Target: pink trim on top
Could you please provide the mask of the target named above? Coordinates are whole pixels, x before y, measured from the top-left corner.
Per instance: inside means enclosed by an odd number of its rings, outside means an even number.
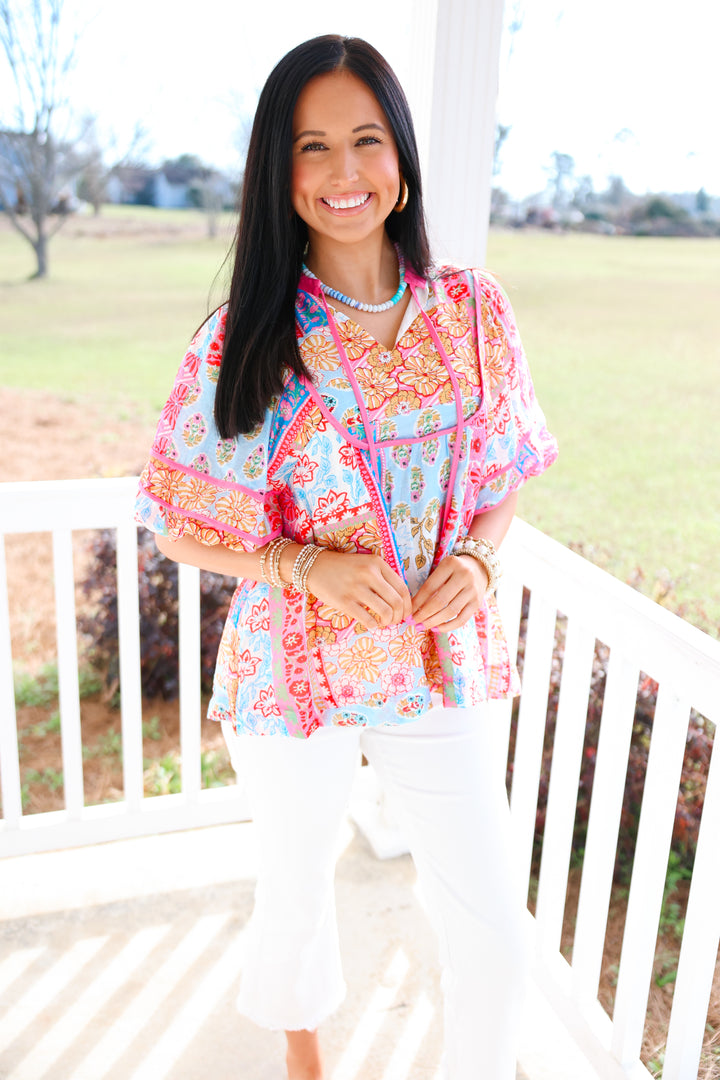
[[[323,415],[344,438],[359,449],[369,449],[369,445],[366,440],[362,440],[355,436],[337,420],[331,410],[329,410],[320,393],[311,381],[303,377],[302,380],[303,384],[313,399]]]
[[[478,288],[478,277],[473,273],[473,288],[475,303],[478,361],[478,370],[480,378],[481,405],[483,410],[485,421],[486,439],[489,439],[488,423],[492,411],[490,407],[490,394],[485,392],[486,381],[485,376],[485,366],[486,347],[485,334],[482,325],[481,313],[482,297]]]
[[[447,495],[439,534],[443,536],[451,508],[453,490],[460,458],[462,437],[465,424],[462,398],[456,374],[431,320],[418,301],[414,284],[409,284],[416,303],[422,314],[432,338],[445,365],[452,383],[457,413],[456,436],[447,491]]]
[[[155,451],[151,451],[151,458],[155,458],[166,464],[172,468],[193,476],[219,487],[240,491],[247,496],[263,503],[265,502],[264,495],[255,492],[236,482],[212,477],[208,477],[208,475],[176,461],[166,456]]]
[[[368,449],[376,481],[380,487],[381,480],[379,451],[376,446],[372,430],[372,424],[368,414],[363,395],[355,376],[343,345],[340,339],[336,322],[328,307],[324,294],[321,291],[320,300],[325,311],[326,317],[341,360],[342,367],[353,389],[364,426]]]
[[[169,503],[149,491],[144,487],[140,487],[143,494],[152,501],[162,507],[182,517],[198,521],[208,525],[218,531],[231,533],[258,546],[262,545],[277,536],[281,536],[281,531],[271,533],[266,537],[261,538],[256,534],[251,534],[197,511],[185,509]]]
[[[339,336],[336,323],[329,309],[317,279],[312,279],[303,274],[300,280],[302,287],[317,299],[323,308],[345,373],[353,389],[365,429],[367,443],[356,438],[335,419],[315,387],[305,379],[305,384],[324,415],[354,445],[369,451],[375,479],[379,489],[381,485],[379,445],[385,446],[420,441],[425,436],[415,439],[390,439],[378,444],[373,437],[373,429],[362,394]],[[460,460],[465,423],[463,412],[463,400],[456,374],[437,332],[429,316],[420,303],[416,291],[418,284],[424,284],[423,279],[410,270],[405,275],[416,304],[448,373],[452,385],[456,409],[455,441],[447,490],[447,495],[440,530],[441,537],[445,531],[452,507],[452,494]],[[481,403],[485,424],[486,440],[488,436],[489,404],[485,390],[484,367],[485,346],[484,335],[481,331],[480,311],[476,294],[476,310]],[[438,434],[450,434],[451,428],[426,436],[432,438]]]
[[[451,434],[457,430],[456,425],[449,427],[441,428],[434,432],[419,436],[402,438],[400,437],[376,441],[376,446],[382,449],[387,445],[410,444],[431,440],[443,435]],[[469,418],[465,418],[465,423],[476,414],[472,413]]]
[[[419,442],[449,434],[453,431],[457,432],[457,424],[421,436],[389,438],[380,440],[373,439],[363,440],[355,436],[337,420],[325,403],[320,393],[311,381],[303,379],[303,383],[324,416],[347,440],[358,448],[371,451],[390,446]],[[352,386],[361,414],[366,433],[370,433],[374,424],[364,406],[364,397],[355,378],[353,370],[338,334],[336,322],[326,303],[317,280],[309,278],[302,274],[299,286],[312,294],[325,313],[343,368]],[[418,284],[425,285],[425,280],[406,268],[406,279],[413,293],[418,312],[411,325],[421,318],[428,322],[428,316],[420,304],[414,290]],[[441,357],[448,369],[454,392],[456,409],[458,402],[459,385],[446,353],[430,322],[430,330]],[[371,339],[373,336],[365,331]]]
[[[426,279],[415,273],[415,272],[411,267],[406,264],[405,269],[405,279],[412,291],[419,286],[426,284]]]
[[[380,491],[382,482],[380,463],[380,455],[362,393],[359,387],[339,336],[336,323],[329,309],[318,280],[301,274],[300,285],[319,301],[324,311],[345,373],[352,387],[365,429],[367,443],[363,444],[334,419],[315,387],[308,380],[303,380],[306,387],[316,401],[323,415],[355,445],[369,450],[373,474]],[[431,319],[418,300],[416,287],[424,281],[410,270],[406,278],[417,307],[445,366],[452,384],[457,416],[455,431],[455,438],[446,498],[440,530],[442,537],[451,512],[453,491],[460,459],[465,423],[462,396],[456,374]],[[480,353],[480,329],[478,325],[478,350],[482,400],[484,406],[485,426],[487,439],[487,405]],[[384,440],[383,445],[393,445],[396,440]],[[444,429],[445,434],[451,429]]]

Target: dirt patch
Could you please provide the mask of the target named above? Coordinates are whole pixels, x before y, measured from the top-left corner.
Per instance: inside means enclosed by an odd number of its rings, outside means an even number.
[[[675,918],[667,921],[657,940],[641,1053],[642,1060],[655,1076],[662,1062],[672,1004],[675,977],[682,938],[682,925],[687,905],[689,882],[683,880],[668,898],[668,905],[677,905]],[[627,910],[627,889],[616,884],[612,891],[604,946],[598,997],[607,1014],[612,1017]],[[697,1080],[717,1080],[720,1075],[720,965],[717,965],[710,999],[703,1052]],[[582,867],[575,867],[570,870],[561,940],[561,951],[567,959],[571,959],[580,889]]]
[[[166,212],[143,207],[123,206],[113,206],[110,211],[96,215],[89,213],[80,213],[69,216],[63,224],[61,234],[63,238],[91,238],[99,241],[121,238],[140,238],[143,242],[189,240],[207,237],[209,230],[209,214],[199,211],[187,210]],[[232,211],[224,211],[216,216],[215,226],[218,235],[231,237],[234,232],[238,218]],[[14,229],[6,215],[0,213],[0,232],[14,234]]]
[[[62,750],[56,702],[49,707],[23,706],[17,709],[21,781],[24,814],[32,814],[61,809],[65,806],[62,767]],[[124,796],[121,721],[120,709],[112,706],[101,692],[81,700],[81,732],[83,751],[83,776],[85,805],[91,805],[122,800]],[[180,756],[179,711],[178,701],[143,700],[143,741],[144,787],[146,796],[170,794],[180,790],[182,768]],[[202,779],[204,787],[235,782],[220,724],[203,719],[201,736],[202,752]]]
[[[155,420],[131,415],[122,417],[101,402],[65,400],[49,393],[2,388],[5,442],[15,453],[0,462],[0,481],[22,482],[139,475],[147,456],[154,436]],[[8,535],[5,540],[12,649],[15,668],[33,677],[57,661],[57,651],[51,539],[47,533]],[[17,710],[24,809],[27,814],[63,808],[62,757],[56,700],[46,706],[21,705]],[[87,805],[123,799],[121,714],[104,693],[96,693],[80,701],[85,799]],[[145,789],[148,795],[169,793],[179,781],[179,704],[158,699],[143,702]],[[204,720],[202,729],[203,779],[206,785],[234,780],[219,724]],[[79,532],[73,538],[77,612],[82,612],[86,601],[81,586],[88,561],[89,533]],[[79,644],[82,665],[82,640]]]
[[[14,451],[0,460],[0,482],[13,482],[108,477],[139,474],[144,464],[154,435],[154,419],[132,417],[121,419],[100,402],[64,400],[49,393],[2,388],[4,443]],[[45,665],[55,661],[57,652],[53,592],[52,543],[48,533],[10,535],[5,538],[13,661],[25,670],[36,672]],[[76,581],[81,579],[85,559],[86,537],[79,533],[74,540]]]
[[[13,451],[0,458],[0,482],[110,477],[138,473],[147,458],[157,421],[150,416],[116,415],[119,409],[92,399],[67,399],[42,391],[3,387],[0,391],[3,407],[3,441]]]

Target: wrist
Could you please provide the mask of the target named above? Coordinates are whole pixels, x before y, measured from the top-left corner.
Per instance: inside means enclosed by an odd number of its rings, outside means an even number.
[[[292,542],[283,549],[280,556],[280,565],[279,563],[280,576],[283,583],[290,584],[292,581],[293,570],[296,560],[303,549],[303,545],[298,543]]]
[[[456,556],[466,555],[474,559],[483,569],[487,577],[486,595],[490,596],[494,592],[502,572],[500,561],[494,545],[491,541],[485,538],[475,538],[466,536],[458,540],[451,553]]]
[[[490,575],[486,566],[473,556],[466,552],[453,552],[454,557],[465,560],[472,564],[476,571],[481,574],[483,581],[483,589],[487,592],[490,582]]]
[[[318,583],[318,570],[321,569],[321,564],[327,563],[327,556],[331,553],[331,549],[322,548],[317,556],[313,560],[305,579],[307,588],[313,595],[317,595],[313,585]]]

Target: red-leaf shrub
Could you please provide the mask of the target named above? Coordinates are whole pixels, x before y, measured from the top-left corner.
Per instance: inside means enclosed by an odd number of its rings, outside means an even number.
[[[658,689],[658,683],[642,674],[639,681],[632,736],[627,766],[616,861],[616,877],[627,881],[632,868]],[[697,713],[691,711],[671,846],[680,867],[692,868],[703,805],[714,734],[713,726]],[[585,845],[610,649],[597,641],[594,656],[585,727],[585,738],[578,790],[573,845],[574,856],[581,857]],[[560,618],[557,623],[549,689],[542,766],[536,818],[534,855],[537,868],[541,852],[546,813],[555,728],[565,646],[565,620]],[[530,595],[524,594],[518,653],[518,667],[522,672]],[[514,715],[511,733],[508,778],[510,782],[514,757],[517,719]]]
[[[161,696],[167,700],[174,700],[179,694],[178,637],[178,566],[160,554],[150,532],[140,528],[138,539],[138,575],[140,618],[141,683],[143,695],[147,697]],[[104,673],[110,690],[115,690],[119,683],[116,542],[114,530],[102,530],[92,541],[90,547],[90,565],[82,586],[87,602],[79,620],[79,627],[87,642],[88,659]],[[234,579],[201,570],[200,581],[201,603],[201,680],[204,693],[211,690],[214,667],[225,618],[235,586]]]

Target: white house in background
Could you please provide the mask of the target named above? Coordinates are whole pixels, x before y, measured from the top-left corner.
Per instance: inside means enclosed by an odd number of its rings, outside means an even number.
[[[203,188],[209,191],[218,207],[234,206],[237,190],[230,179],[217,171],[206,167],[174,164],[170,163],[155,170],[140,166],[119,166],[112,170],[106,185],[108,201],[115,204],[141,204],[164,208],[188,208],[198,205],[198,191]]]

